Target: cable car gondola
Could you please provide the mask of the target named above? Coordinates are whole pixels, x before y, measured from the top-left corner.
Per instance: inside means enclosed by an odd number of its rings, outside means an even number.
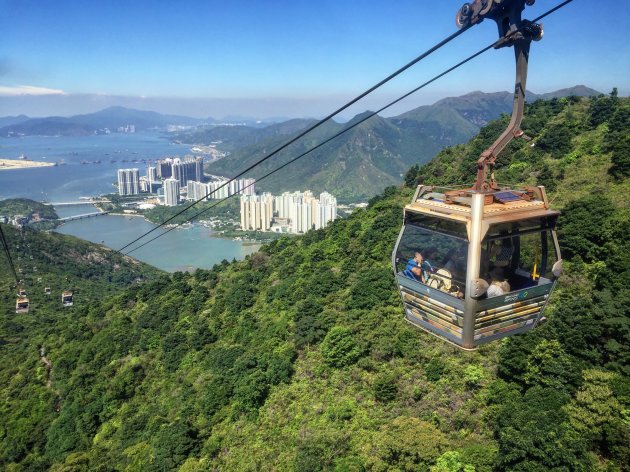
[[[69,291],[64,291],[62,294],[62,303],[64,307],[68,307],[73,306],[73,292]]]
[[[16,303],[16,308],[15,313],[17,314],[24,313],[28,313],[29,311],[29,299],[21,296],[17,298]]]
[[[464,349],[471,350],[487,342],[528,331],[543,321],[543,311],[562,269],[559,246],[555,230],[558,213],[550,208],[544,187],[511,188],[497,183],[492,172],[497,156],[514,137],[522,135],[520,128],[523,113],[529,42],[542,38],[542,27],[521,19],[521,12],[530,0],[498,1],[483,2],[477,1],[458,15],[458,25],[468,23],[461,16],[472,15],[471,25],[488,16],[497,22],[504,46],[514,46],[517,72],[512,118],[506,130],[481,156],[477,163],[477,180],[471,188],[441,188],[419,184],[410,205],[404,208],[404,222],[392,255],[392,264],[403,302],[407,321]]]

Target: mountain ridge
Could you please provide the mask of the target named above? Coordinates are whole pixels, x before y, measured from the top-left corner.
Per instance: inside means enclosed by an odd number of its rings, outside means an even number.
[[[466,142],[478,132],[480,126],[504,113],[511,112],[513,95],[506,92],[491,93],[473,92],[466,95],[441,100],[430,106],[423,106],[394,117],[382,117],[377,115],[302,159],[299,168],[292,166],[283,169],[282,175],[273,175],[256,186],[261,189],[277,194],[290,190],[310,189],[318,193],[324,191],[331,192],[342,202],[364,201],[372,197],[389,185],[394,185],[399,182],[406,168],[413,164],[422,164],[428,161],[444,147]],[[230,148],[230,156],[208,164],[207,168],[211,173],[232,176],[240,169],[245,169],[272,150],[285,143],[281,140],[272,139],[238,148]],[[271,160],[250,172],[249,177],[258,178],[292,158],[308,150],[361,119],[367,112],[362,112],[343,125],[332,121],[320,129],[316,129],[298,145],[281,152]],[[580,86],[563,91],[570,94],[595,92],[590,89]],[[197,139],[203,138],[203,132],[197,135]],[[252,132],[259,135],[260,129]]]

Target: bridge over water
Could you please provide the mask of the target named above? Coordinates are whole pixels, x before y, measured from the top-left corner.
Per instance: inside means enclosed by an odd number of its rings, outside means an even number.
[[[100,212],[87,213],[85,214],[75,215],[63,218],[59,218],[58,221],[62,222],[66,222],[74,220],[82,219],[91,217],[95,217],[99,216],[106,215],[110,212],[108,211],[98,211]]]
[[[52,206],[61,206],[78,205],[82,205],[100,203],[111,203],[111,201],[107,199],[104,199],[100,200],[83,200],[79,201],[61,202],[41,202]]]

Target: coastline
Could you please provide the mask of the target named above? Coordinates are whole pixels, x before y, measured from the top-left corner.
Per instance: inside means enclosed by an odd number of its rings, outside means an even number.
[[[32,168],[45,167],[52,167],[58,164],[51,162],[38,162],[26,160],[8,159],[0,158],[0,170],[11,170]]]

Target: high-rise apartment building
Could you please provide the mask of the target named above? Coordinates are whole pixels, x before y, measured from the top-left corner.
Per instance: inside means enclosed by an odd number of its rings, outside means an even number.
[[[139,180],[139,188],[140,192],[147,193],[151,191],[151,185],[150,185],[148,177],[142,176]]]
[[[189,181],[187,187],[187,199],[193,201],[197,201],[206,198],[206,200],[210,191],[209,189],[209,185],[201,182]]]
[[[119,195],[123,196],[126,195],[136,195],[140,192],[139,185],[139,173],[138,169],[134,168],[135,169],[118,169],[118,185]]]
[[[257,230],[268,231],[270,230],[273,217],[273,196],[268,193],[264,193],[260,196],[252,195],[242,195],[240,201],[241,213],[241,229],[246,230]]]
[[[179,181],[181,187],[186,187],[189,181],[193,181],[202,182],[204,177],[203,170],[203,158],[201,157],[194,158],[193,156],[187,156],[182,159],[178,158],[173,159],[171,167],[172,171],[171,176]]]
[[[161,160],[156,161],[156,169],[158,178],[163,180],[172,176],[172,167],[173,159],[168,158]]]
[[[238,179],[231,182],[226,179],[220,179],[207,184],[208,188],[209,199],[223,199],[236,194],[251,195],[255,195],[255,179]]]
[[[147,177],[149,181],[150,184],[152,185],[159,182],[157,170],[157,167],[153,166],[148,166],[147,169]]]
[[[170,206],[174,206],[179,204],[179,194],[180,188],[179,181],[174,178],[169,178],[164,180],[164,201],[165,205]]]
[[[321,193],[318,201],[310,191],[292,193],[286,192],[279,196],[273,196],[267,193],[261,196],[245,195],[241,196],[241,230],[260,230],[264,231],[275,230],[285,231],[293,233],[304,233],[312,229],[321,229],[337,217],[337,203],[335,197],[325,192]],[[284,228],[272,228],[271,223],[275,220],[276,224],[280,221],[286,222]]]

